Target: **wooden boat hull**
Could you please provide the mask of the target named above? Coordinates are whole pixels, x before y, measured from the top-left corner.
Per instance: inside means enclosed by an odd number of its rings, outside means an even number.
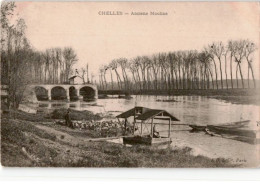
[[[250,130],[237,128],[233,128],[224,126],[220,126],[208,125],[207,128],[209,131],[217,134],[230,137],[232,139],[233,139],[249,143],[254,144],[259,144],[260,142],[260,134],[259,130]]]
[[[195,125],[190,125],[188,126],[192,128],[192,131],[205,131],[206,127],[207,126]]]
[[[164,144],[171,143],[172,142],[171,138],[165,137],[157,138],[153,138],[149,136],[135,136],[131,137],[123,137],[123,144],[140,144],[149,145],[160,144]]]
[[[229,128],[221,126],[217,126],[209,125],[206,127],[211,131],[218,133],[226,134],[230,134],[234,135],[243,136],[247,137],[256,138],[256,131],[250,130],[241,129]]]

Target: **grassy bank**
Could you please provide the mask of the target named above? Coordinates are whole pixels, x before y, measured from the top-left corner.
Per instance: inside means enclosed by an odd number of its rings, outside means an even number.
[[[131,94],[136,95],[162,95],[183,96],[204,96],[221,100],[224,100],[228,102],[242,104],[249,104],[260,105],[260,94],[259,89],[221,89],[215,90],[217,89],[197,90],[191,89],[187,90],[181,89],[180,90],[164,91],[156,90],[158,91],[152,90],[136,91],[132,91]],[[105,91],[101,90],[100,89],[99,94],[104,95],[124,95],[126,91],[118,90],[109,90]]]
[[[235,167],[228,160],[220,158],[216,159],[212,159],[202,156],[192,156],[190,147],[181,149],[177,148],[173,148],[159,149],[155,147],[141,146],[126,147],[123,145],[105,142],[90,142],[85,139],[97,136],[89,131],[82,132],[80,129],[72,129],[43,120],[36,122],[29,121],[18,119],[9,119],[2,115],[1,124],[1,162],[3,166],[14,166],[18,167],[22,166],[33,167],[65,167],[63,166],[70,167]]]

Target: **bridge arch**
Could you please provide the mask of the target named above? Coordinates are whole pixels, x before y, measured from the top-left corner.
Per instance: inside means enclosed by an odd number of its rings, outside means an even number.
[[[69,90],[69,97],[68,98],[72,101],[74,101],[78,99],[78,88],[77,90],[75,86],[70,86],[68,90]]]
[[[91,86],[86,86],[88,85],[84,86],[83,86],[79,88],[79,94],[84,97],[82,98],[88,100],[91,99],[95,99],[96,97],[96,89]]]
[[[50,89],[51,91],[51,99],[54,100],[62,100],[67,99],[67,91],[64,87],[60,86],[55,86]]]
[[[48,89],[44,88],[46,87],[40,86],[34,86],[33,89],[35,93],[37,100],[41,101],[44,100],[48,100]]]

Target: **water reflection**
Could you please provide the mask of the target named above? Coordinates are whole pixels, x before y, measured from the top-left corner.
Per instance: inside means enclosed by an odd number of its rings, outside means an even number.
[[[78,101],[74,102],[62,102],[58,101],[52,102],[39,102],[39,104],[35,105],[38,110],[52,110],[58,108],[70,108],[78,110],[89,110],[95,113],[112,113],[114,116],[135,106],[142,106],[150,108],[159,109],[164,109],[175,116],[183,122],[187,123],[198,124],[220,124],[229,122],[240,121],[242,117],[242,119],[247,119],[255,121],[259,119],[259,107],[254,105],[244,105],[227,103],[223,101],[218,100],[205,97],[197,96],[160,96],[138,95],[140,96],[135,96],[131,99],[99,99],[95,101],[89,102]],[[178,102],[168,102],[156,101],[159,100],[172,100],[172,99]]]

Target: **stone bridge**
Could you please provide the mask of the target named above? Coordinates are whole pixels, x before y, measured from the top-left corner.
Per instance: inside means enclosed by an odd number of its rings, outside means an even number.
[[[73,90],[78,98],[79,98],[84,91],[84,94],[90,95],[93,97],[91,98],[97,99],[98,97],[98,93],[97,86],[92,84],[33,84],[28,87],[35,91],[37,87],[38,88],[43,88],[47,91],[48,99],[48,100],[52,100],[52,94],[54,90],[58,88],[61,89],[65,90],[66,94],[66,99],[69,100],[71,95],[70,92]]]

